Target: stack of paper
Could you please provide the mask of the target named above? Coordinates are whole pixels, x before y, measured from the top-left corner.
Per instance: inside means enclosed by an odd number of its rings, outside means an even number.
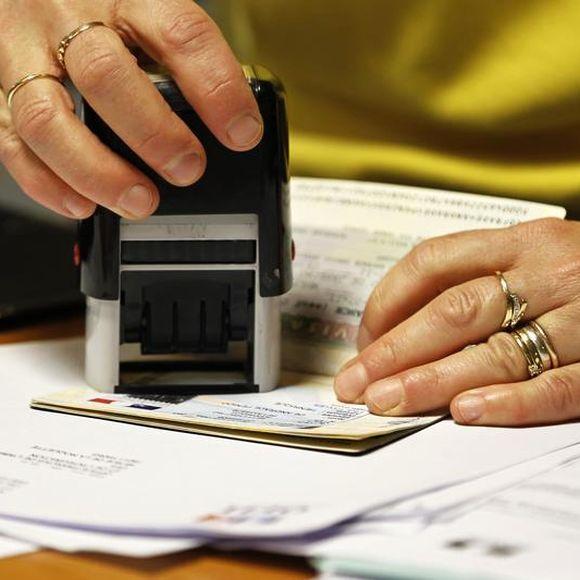
[[[286,386],[266,395],[205,396],[183,401],[157,401],[105,395],[86,390],[82,376],[82,340],[73,340],[0,347],[0,412],[0,533],[35,544],[68,550],[96,550],[132,555],[153,555],[208,543],[296,553],[319,558],[322,566],[334,570],[417,570],[418,546],[435,562],[441,552],[441,538],[448,542],[486,517],[488,530],[495,521],[477,507],[491,495],[516,505],[506,490],[537,477],[574,457],[571,446],[580,443],[579,424],[519,429],[462,427],[446,418],[393,444],[362,455],[324,453],[290,446],[352,451],[396,435],[397,430],[422,427],[434,418],[387,419],[369,416],[364,407],[338,404],[333,398],[329,375],[353,352],[354,331],[370,287],[391,263],[422,236],[482,225],[497,226],[545,215],[563,215],[560,210],[535,204],[385,186],[303,180],[294,185],[295,228],[299,250],[296,290],[285,300],[284,349],[288,373]],[[562,493],[553,495],[555,503],[572,490],[573,470]],[[129,422],[175,428],[179,430],[142,428]],[[112,419],[105,421],[59,412],[63,411]],[[296,371],[313,372],[327,377],[297,376]],[[255,441],[282,442],[287,446],[259,445]],[[31,398],[35,405],[58,413],[30,409]],[[556,485],[541,479],[540,488]]]
[[[175,549],[219,539],[260,541],[276,539],[277,543],[290,537],[301,538],[342,531],[336,526],[358,515],[477,478],[580,441],[579,428],[573,424],[515,430],[461,427],[446,419],[404,440],[361,456],[336,455],[156,429],[143,429],[126,424],[30,410],[27,402],[55,382],[67,389],[81,382],[81,340],[0,347],[0,381],[6,394],[0,431],[0,472],[5,490],[0,495],[0,532],[17,538],[70,549],[88,549],[134,553],[120,538],[137,543],[142,554],[154,549],[152,538],[179,543],[164,545]],[[71,530],[83,531],[78,538]]]
[[[580,568],[580,445],[575,445],[481,481],[456,488],[458,502],[454,510],[437,505],[436,494],[424,498],[425,503],[436,509],[437,516],[431,511],[429,522],[424,521],[428,512],[417,511],[403,526],[386,510],[372,525],[362,529],[363,523],[348,527],[331,539],[301,547],[318,557],[317,564],[321,570],[357,577],[388,578],[461,578],[529,580],[552,578],[577,580]],[[452,489],[446,492],[449,499]],[[497,485],[503,480],[500,490]]]

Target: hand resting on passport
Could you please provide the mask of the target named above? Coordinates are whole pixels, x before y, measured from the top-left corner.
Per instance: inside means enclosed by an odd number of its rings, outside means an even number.
[[[358,338],[359,355],[345,365],[335,380],[335,392],[341,401],[365,403],[373,413],[388,415],[410,415],[450,406],[453,418],[460,423],[483,425],[521,425],[550,423],[580,418],[580,222],[543,219],[499,230],[470,231],[427,240],[419,245],[394,267],[375,288],[366,306]],[[510,292],[528,303],[516,328],[501,329],[508,301],[497,272],[501,272]],[[525,352],[537,355],[539,364],[531,368]],[[531,320],[540,324],[539,331],[533,324],[529,333],[516,330],[528,326]],[[553,352],[542,350],[546,343]]]

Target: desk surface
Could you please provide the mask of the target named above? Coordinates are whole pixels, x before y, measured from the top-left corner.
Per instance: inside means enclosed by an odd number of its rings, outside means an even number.
[[[308,578],[314,574],[304,559],[268,555],[250,552],[237,552],[225,553],[204,549],[198,549],[167,556],[147,559],[137,559],[87,554],[68,554],[46,551],[0,560],[0,578],[19,580],[91,580],[95,579],[118,580],[136,580],[142,578],[161,580],[199,579],[216,580],[222,579],[233,580],[255,579],[266,580],[294,580]],[[0,330],[0,344],[52,338],[61,338],[79,335],[82,331],[82,321],[78,318],[70,318],[61,321],[5,330]]]

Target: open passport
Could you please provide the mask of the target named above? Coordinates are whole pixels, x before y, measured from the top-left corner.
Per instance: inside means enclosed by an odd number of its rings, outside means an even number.
[[[289,446],[346,453],[360,453],[383,445],[438,421],[442,416],[382,417],[371,415],[364,405],[342,404],[335,399],[332,387],[332,377],[344,362],[356,354],[355,344],[358,326],[367,299],[374,286],[392,265],[423,239],[469,229],[496,228],[545,217],[565,217],[564,208],[524,201],[404,186],[324,179],[294,178],[291,187],[294,237],[297,249],[294,287],[283,299],[282,385],[272,392],[255,394],[179,396],[102,394],[86,387],[60,392],[34,399],[30,405],[35,408],[182,431]]]

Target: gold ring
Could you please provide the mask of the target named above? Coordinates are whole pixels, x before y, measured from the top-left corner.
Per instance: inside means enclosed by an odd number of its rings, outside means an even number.
[[[92,28],[102,26],[102,27],[111,28],[103,22],[97,21],[86,23],[81,25],[63,38],[60,42],[56,52],[57,59],[64,70],[66,70],[65,57],[66,52],[72,41],[78,36],[84,32]]]
[[[552,368],[552,358],[549,353],[549,351],[544,340],[532,325],[526,325],[517,331],[524,337],[524,340],[527,344],[530,352],[534,353],[534,355],[540,359],[542,367],[545,370]]]
[[[30,74],[27,74],[18,81],[11,87],[7,93],[6,98],[8,107],[11,108],[15,94],[23,87],[29,83],[35,80],[42,79],[47,79],[55,81],[62,85],[62,79],[61,79],[55,75],[47,73],[34,73]]]
[[[521,328],[514,330],[510,334],[515,341],[525,358],[530,378],[536,377],[546,371],[555,368],[559,367],[559,360],[555,350],[546,332],[537,321],[531,321],[530,323]]]
[[[526,360],[529,377],[533,378],[543,373],[546,369],[540,356],[533,346],[527,334],[523,333],[521,329],[512,332],[511,335],[520,349]]]
[[[527,309],[527,304],[526,300],[511,291],[505,278],[501,272],[497,271],[495,274],[499,281],[502,291],[506,298],[506,312],[503,321],[501,325],[501,329],[514,329],[522,319]]]
[[[540,336],[543,343],[549,354],[551,361],[552,368],[556,368],[560,365],[559,358],[553,345],[549,337],[546,332],[540,324],[536,321],[530,321],[529,325],[533,327],[537,334]]]

